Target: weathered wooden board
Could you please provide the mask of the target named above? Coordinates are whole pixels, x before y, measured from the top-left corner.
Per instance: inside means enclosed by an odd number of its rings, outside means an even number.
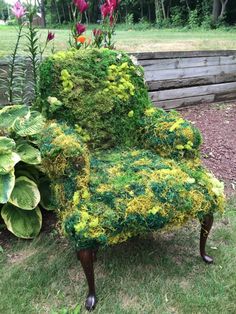
[[[201,67],[216,66],[223,65],[236,64],[236,56],[229,56],[223,57],[218,56],[214,57],[207,57],[185,58],[164,59],[144,60],[139,60],[139,64],[143,66],[145,70],[145,72],[172,69],[181,69],[186,68]]]
[[[185,87],[188,87],[202,85],[207,85],[219,83],[230,82],[235,82],[236,80],[236,73],[232,73],[228,74],[222,74],[210,76],[202,76],[190,78],[163,80],[151,81],[147,81],[146,83],[148,87],[149,91],[155,91],[169,89]]]
[[[231,93],[235,91],[236,91],[236,82],[232,82],[230,83],[215,84],[209,85],[205,85],[193,87],[189,87],[176,89],[165,90],[154,92],[150,92],[150,97],[153,102],[165,100],[177,99],[195,96],[199,96],[213,94]]]
[[[206,51],[181,51],[161,52],[148,52],[132,53],[133,57],[134,56],[139,60],[161,59],[181,58],[190,57],[202,57],[219,56],[223,57],[224,56],[236,56],[236,51],[234,50],[211,50]]]
[[[164,109],[168,110],[196,104],[207,103],[211,103],[215,101],[215,95],[213,94],[209,95],[206,95],[189,97],[185,98],[171,100],[161,101],[155,101],[153,102],[154,106],[163,108]]]
[[[202,76],[218,75],[236,73],[236,62],[235,64],[227,65],[214,66],[202,67],[197,67],[178,69],[173,69],[157,71],[145,71],[145,80],[148,81],[164,80],[173,79],[181,79]]]

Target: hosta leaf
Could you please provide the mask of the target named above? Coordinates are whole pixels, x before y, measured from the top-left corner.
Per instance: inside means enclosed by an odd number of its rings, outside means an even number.
[[[1,154],[0,155],[0,175],[3,175],[9,173],[20,160],[20,156],[14,152],[9,153]]]
[[[17,118],[14,124],[13,128],[16,133],[21,136],[26,136],[33,135],[37,134],[41,132],[44,126],[44,120],[43,116],[39,113],[35,111],[32,111],[30,117],[24,118]]]
[[[18,178],[17,177],[14,188],[10,197],[9,202],[14,205],[25,210],[32,210],[39,204],[40,200],[40,193],[36,184],[32,181],[26,177],[22,176]]]
[[[21,158],[22,161],[28,164],[40,164],[41,162],[41,156],[40,151],[31,145],[26,142],[25,143],[19,144],[17,147],[17,152]]]
[[[30,112],[29,107],[21,105],[15,105],[11,106],[7,106],[0,110],[0,128],[4,129],[8,129],[12,127],[14,123],[17,118],[22,119],[20,118],[26,117],[30,115]]]
[[[40,210],[38,207],[31,211],[26,211],[16,207],[13,205],[8,203],[3,206],[1,213],[1,215],[6,225],[8,230],[18,237],[28,239],[36,237],[39,233],[41,229],[42,223],[42,215]]]
[[[54,210],[55,208],[55,206],[53,204],[53,196],[52,191],[50,185],[50,180],[46,178],[42,178],[39,183],[38,187],[40,192],[41,198],[40,204],[44,209],[49,210]]]
[[[0,136],[0,154],[5,153],[7,153],[12,152],[15,148],[16,144],[14,140],[13,139],[2,136]]]
[[[15,179],[14,170],[13,170],[8,173],[9,174],[4,175],[0,175],[0,203],[5,204],[3,203],[7,203],[9,199],[15,184]]]

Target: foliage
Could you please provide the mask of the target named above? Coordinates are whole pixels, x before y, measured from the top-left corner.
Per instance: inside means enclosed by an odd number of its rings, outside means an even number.
[[[40,192],[38,186],[40,181],[41,173],[38,167],[41,162],[41,156],[40,152],[35,144],[35,136],[43,130],[44,124],[42,115],[35,111],[31,111],[27,106],[13,105],[15,106],[7,106],[0,110],[0,200],[0,204],[4,204],[1,209],[1,215],[7,227],[7,229],[17,236],[23,238],[31,238],[37,236],[41,228],[42,222],[42,215],[38,206],[40,202]]]
[[[39,42],[38,31],[33,24],[33,19],[37,11],[35,5],[29,4],[27,12],[18,0],[12,8],[12,13],[15,17],[17,25],[17,39],[12,53],[9,59],[9,63],[8,70],[0,70],[5,77],[0,79],[2,87],[1,88],[6,90],[7,99],[9,104],[16,103],[29,104],[37,93],[37,79],[39,62],[41,61],[43,53],[49,41],[53,40],[54,36],[50,31],[48,34],[43,49],[40,47]],[[28,53],[27,62],[19,61],[17,55],[21,41],[24,36],[27,40],[26,49]],[[28,29],[25,33],[23,31],[26,24]],[[28,76],[32,76],[32,80],[28,80]],[[27,90],[25,87],[27,80]]]
[[[224,204],[223,185],[200,165],[199,148],[201,137],[199,131],[175,112],[167,113],[160,109],[155,109],[150,102],[144,81],[142,69],[134,64],[136,60],[121,52],[104,49],[88,49],[83,51],[74,50],[55,54],[44,61],[40,68],[41,109],[48,119],[57,120],[49,123],[39,144],[42,152],[43,166],[52,183],[63,231],[72,239],[78,249],[109,245],[122,242],[133,236],[165,227],[183,224],[189,217],[202,219],[205,214],[223,210]]]

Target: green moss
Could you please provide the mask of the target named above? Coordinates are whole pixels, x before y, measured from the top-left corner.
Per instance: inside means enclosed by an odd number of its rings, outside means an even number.
[[[143,70],[139,67],[135,67],[129,57],[124,53],[112,51],[104,49],[99,50],[93,49],[75,52],[71,52],[70,57],[61,58],[55,55],[45,60],[40,68],[40,76],[41,106],[44,110],[48,118],[52,118],[65,122],[69,125],[73,126],[77,125],[88,132],[90,147],[110,147],[120,143],[125,143],[129,145],[137,144],[138,138],[135,133],[144,110],[144,109],[151,105],[143,81]],[[48,97],[56,96],[63,105],[58,108],[58,110],[51,112]],[[135,119],[130,119],[128,113],[133,109]],[[129,139],[132,135],[132,141]]]
[[[189,122],[185,120],[176,112],[167,113],[152,106],[144,81],[142,68],[135,65],[126,53],[104,49],[88,49],[78,51],[60,52],[45,60],[40,69],[41,109],[50,121],[45,130],[45,135],[41,142],[43,165],[47,174],[51,178],[63,230],[74,242],[78,249],[116,244],[142,233],[170,226],[182,225],[189,218],[201,218],[208,213],[224,209],[223,185],[202,167],[199,156],[199,147],[202,141],[200,132]]]

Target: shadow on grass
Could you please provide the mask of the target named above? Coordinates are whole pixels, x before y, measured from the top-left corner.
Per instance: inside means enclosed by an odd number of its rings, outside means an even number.
[[[94,313],[162,313],[236,313],[235,297],[236,293],[236,249],[235,245],[236,233],[236,223],[235,200],[229,203],[227,211],[224,217],[217,217],[215,226],[208,242],[208,252],[215,257],[215,265],[205,265],[201,260],[198,253],[199,223],[191,223],[183,228],[167,234],[158,233],[140,238],[135,238],[128,242],[99,252],[98,261],[95,265],[95,272],[99,302]],[[8,314],[13,313],[23,314],[34,313],[49,313],[65,308],[69,309],[74,308],[78,303],[82,305],[82,313],[85,313],[83,305],[87,291],[87,287],[82,270],[76,258],[73,250],[66,241],[51,233],[45,231],[39,238],[33,241],[26,241],[18,240],[12,237],[0,257],[0,313]]]

